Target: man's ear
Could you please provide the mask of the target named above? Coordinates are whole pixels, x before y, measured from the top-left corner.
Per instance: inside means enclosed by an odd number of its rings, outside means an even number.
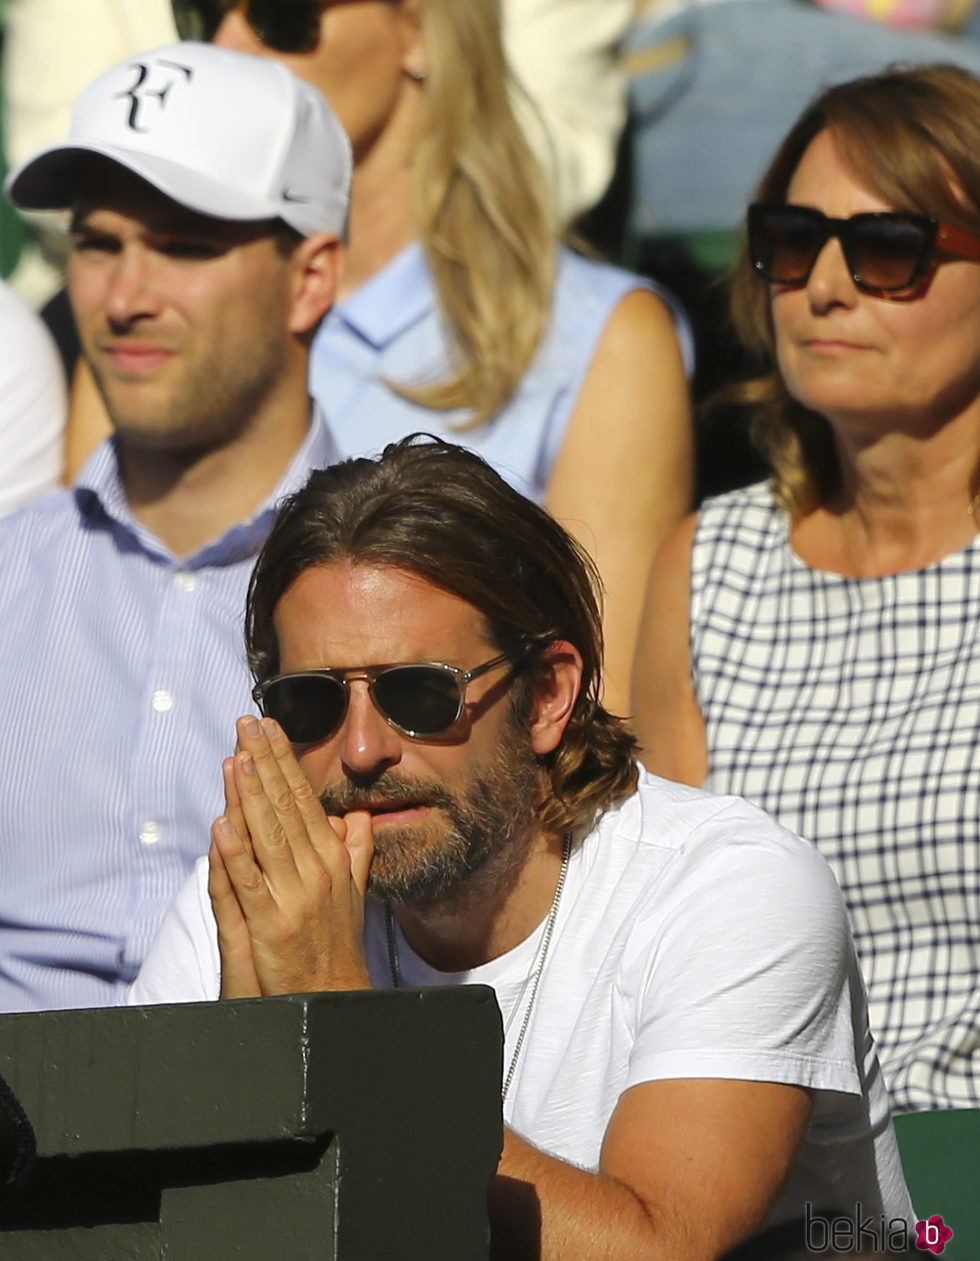
[[[560,744],[578,698],[582,684],[583,666],[581,654],[572,644],[561,640],[551,643],[534,667],[529,732],[533,749],[539,756],[553,752]]]
[[[323,232],[305,238],[296,248],[291,257],[294,279],[292,306],[288,322],[289,332],[299,335],[311,332],[334,303],[344,269],[345,249],[339,238],[332,234]]]

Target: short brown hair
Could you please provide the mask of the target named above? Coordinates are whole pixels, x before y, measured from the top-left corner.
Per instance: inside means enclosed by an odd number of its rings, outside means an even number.
[[[949,63],[894,69],[834,86],[822,93],[804,111],[780,146],[757,190],[756,201],[784,202],[793,176],[809,144],[821,131],[830,131],[841,157],[858,180],[896,208],[931,215],[980,235],[980,80],[968,71]],[[732,295],[732,315],[740,340],[766,371],[737,389],[741,401],[754,405],[753,438],[772,466],[777,499],[794,516],[828,500],[839,489],[841,476],[829,423],[793,399],[776,367],[769,285],[754,271],[744,249],[737,266]]]
[[[608,713],[600,703],[602,639],[598,576],[592,560],[548,513],[513,489],[480,457],[454,444],[417,434],[387,447],[378,459],[352,459],[312,473],[305,487],[284,502],[257,562],[249,588],[246,623],[249,664],[258,683],[276,674],[280,665],[273,613],[291,584],[310,567],[341,561],[408,570],[459,597],[481,612],[496,650],[535,661],[556,639],[570,642],[582,655],[584,670],[581,690],[559,749],[542,760],[553,790],[540,809],[539,822],[560,832],[588,824],[596,813],[631,794],[637,783],[636,742],[624,722]]]

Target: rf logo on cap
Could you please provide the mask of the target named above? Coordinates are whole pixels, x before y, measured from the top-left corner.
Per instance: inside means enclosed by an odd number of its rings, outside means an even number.
[[[131,101],[128,118],[128,126],[135,131],[145,133],[150,129],[140,125],[140,112],[149,97],[156,98],[160,110],[164,109],[169,94],[174,82],[179,81],[176,76],[183,75],[185,83],[191,80],[193,73],[191,67],[174,62],[159,59],[153,66],[142,61],[131,67],[137,73],[136,81],[130,88],[117,94],[117,98],[125,98]],[[151,87],[149,82],[157,69],[169,77],[162,87],[158,88]]]
[[[188,209],[222,219],[244,221],[279,219],[304,236],[323,231],[342,236],[346,230],[352,157],[349,140],[322,93],[274,61],[205,44],[189,42],[148,50],[109,69],[80,93],[73,106],[68,137],[36,153],[8,176],[5,189],[14,202],[33,209],[63,209],[73,205],[79,172],[95,154],[116,163]]]

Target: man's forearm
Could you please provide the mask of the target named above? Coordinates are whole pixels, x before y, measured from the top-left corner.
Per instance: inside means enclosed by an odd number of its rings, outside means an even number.
[[[493,1261],[524,1261],[525,1257],[553,1261],[559,1258],[574,1258],[578,1261],[641,1261],[648,1257],[663,1261],[701,1261],[715,1254],[697,1250],[698,1244],[682,1223],[670,1224],[667,1213],[655,1223],[639,1198],[626,1184],[601,1173],[592,1173],[548,1156],[507,1128],[502,1157],[489,1194]]]
[[[642,1082],[623,1093],[604,1132],[597,1174],[548,1156],[509,1130],[489,1199],[495,1258],[587,1261],[715,1261],[759,1228],[784,1184],[808,1126],[813,1100],[804,1088],[765,1082],[722,1079],[679,1079]]]

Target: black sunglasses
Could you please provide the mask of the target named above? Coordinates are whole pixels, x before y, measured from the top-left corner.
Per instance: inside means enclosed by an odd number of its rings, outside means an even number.
[[[327,0],[230,0],[171,0],[177,29],[181,38],[210,42],[226,14],[236,8],[241,9],[246,19],[259,39],[270,48],[287,53],[309,52],[316,48],[320,33],[320,18]]]
[[[309,745],[330,738],[340,727],[348,709],[350,680],[366,680],[374,706],[392,727],[411,738],[432,738],[446,734],[455,726],[463,712],[467,684],[504,662],[513,662],[513,653],[503,653],[469,671],[443,663],[417,663],[344,669],[317,669],[276,676],[255,686],[252,695],[264,715],[276,720],[294,745]]]
[[[752,267],[770,283],[784,285],[805,285],[827,240],[838,238],[852,279],[859,290],[873,295],[892,294],[908,290],[929,271],[939,254],[980,262],[980,237],[929,216],[903,212],[860,213],[847,218],[832,218],[811,207],[770,203],[754,203],[748,210],[748,244]]]

